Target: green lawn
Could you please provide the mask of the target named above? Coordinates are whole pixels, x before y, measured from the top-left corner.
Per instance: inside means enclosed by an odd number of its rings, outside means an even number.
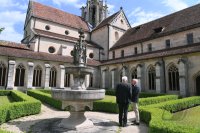
[[[200,124],[200,106],[196,106],[198,107],[194,107],[183,111],[178,112],[173,114],[172,119],[172,120],[178,122],[176,123],[182,124],[188,126],[188,125],[191,126],[196,127],[198,128]]]
[[[13,102],[14,102],[14,101],[11,96],[0,96],[0,106],[3,105]]]

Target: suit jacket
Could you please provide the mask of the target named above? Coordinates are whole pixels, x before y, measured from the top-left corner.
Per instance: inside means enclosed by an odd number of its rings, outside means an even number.
[[[132,97],[131,101],[135,103],[138,103],[139,99],[139,90],[140,90],[138,86],[137,85],[133,86],[135,85],[132,85]]]
[[[131,85],[127,83],[119,83],[116,88],[116,102],[119,104],[129,104],[131,101],[132,92]]]

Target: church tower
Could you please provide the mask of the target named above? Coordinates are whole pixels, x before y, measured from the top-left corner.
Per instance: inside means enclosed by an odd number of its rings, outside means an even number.
[[[86,6],[84,8],[84,6],[81,8],[82,12],[82,18],[86,21],[90,23],[93,27],[93,28],[95,27],[102,21],[107,17],[107,12],[108,14],[107,7],[108,9],[107,4],[105,0],[105,4],[103,0],[87,0]]]

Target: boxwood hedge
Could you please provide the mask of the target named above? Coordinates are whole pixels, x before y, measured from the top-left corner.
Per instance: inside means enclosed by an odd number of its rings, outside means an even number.
[[[60,111],[62,108],[62,102],[58,100],[52,98],[50,93],[52,92],[49,90],[29,90],[27,93],[28,95],[33,97],[39,100],[44,103],[46,103],[50,105],[55,108],[59,109]]]
[[[39,113],[41,110],[41,102],[31,97],[30,97],[23,93],[18,91],[0,91],[1,94],[3,95],[3,94],[7,95],[11,95],[15,101],[17,101],[18,102],[14,102],[4,105],[0,106],[0,124],[1,124],[7,121],[11,120],[24,116],[35,114]]]
[[[168,133],[196,133],[200,132],[200,128],[190,127],[192,126],[186,126],[176,123],[176,121],[171,120],[172,115],[171,112],[176,112],[182,110],[199,105],[200,105],[200,97],[194,96],[196,97],[191,97],[175,100],[168,101],[156,104],[140,107],[140,114],[141,120],[149,124],[149,131],[153,133],[157,132]]]

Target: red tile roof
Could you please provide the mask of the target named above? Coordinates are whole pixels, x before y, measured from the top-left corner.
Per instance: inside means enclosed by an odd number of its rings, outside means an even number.
[[[63,11],[59,9],[58,9],[48,6],[42,4],[37,2],[31,1],[32,11],[33,16],[39,18],[49,21],[51,21],[60,24],[79,29],[81,28],[86,31],[89,31],[89,28],[87,22],[86,22],[79,16],[74,15]]]
[[[197,44],[193,44],[182,46],[166,49],[156,51],[145,53],[140,54],[136,55],[129,56],[127,57],[114,59],[108,60],[104,62],[103,61],[101,65],[104,65],[115,64],[129,62],[136,61],[140,61],[144,60],[157,58],[171,56],[177,55],[181,55],[193,53],[200,52],[200,43],[195,43]]]
[[[7,47],[19,49],[29,50],[29,48],[24,44],[17,43],[8,41],[0,40],[0,47]]]
[[[171,34],[183,31],[194,28],[199,27],[200,27],[200,16],[199,18],[200,10],[200,4],[199,4],[197,5],[196,5],[186,9],[180,11],[161,18],[147,23],[130,29],[121,37],[111,49],[112,50],[123,47],[131,45],[145,41],[168,35]],[[155,33],[155,29],[161,27],[163,28],[163,31],[159,33]]]
[[[59,62],[64,63],[71,63],[73,62],[73,58],[70,56],[63,56],[59,55],[51,54],[40,52],[35,52],[28,49],[24,49],[23,46],[21,47],[22,44],[17,44],[12,42],[8,42],[4,41],[6,43],[0,43],[1,44],[0,47],[0,55],[3,56],[13,57],[20,58],[32,59],[36,60],[51,61]],[[89,59],[88,58],[88,63],[86,63],[90,66],[96,66],[100,65],[100,62],[95,60]],[[18,45],[19,45],[19,47],[15,47]],[[7,45],[9,46],[6,46]]]

